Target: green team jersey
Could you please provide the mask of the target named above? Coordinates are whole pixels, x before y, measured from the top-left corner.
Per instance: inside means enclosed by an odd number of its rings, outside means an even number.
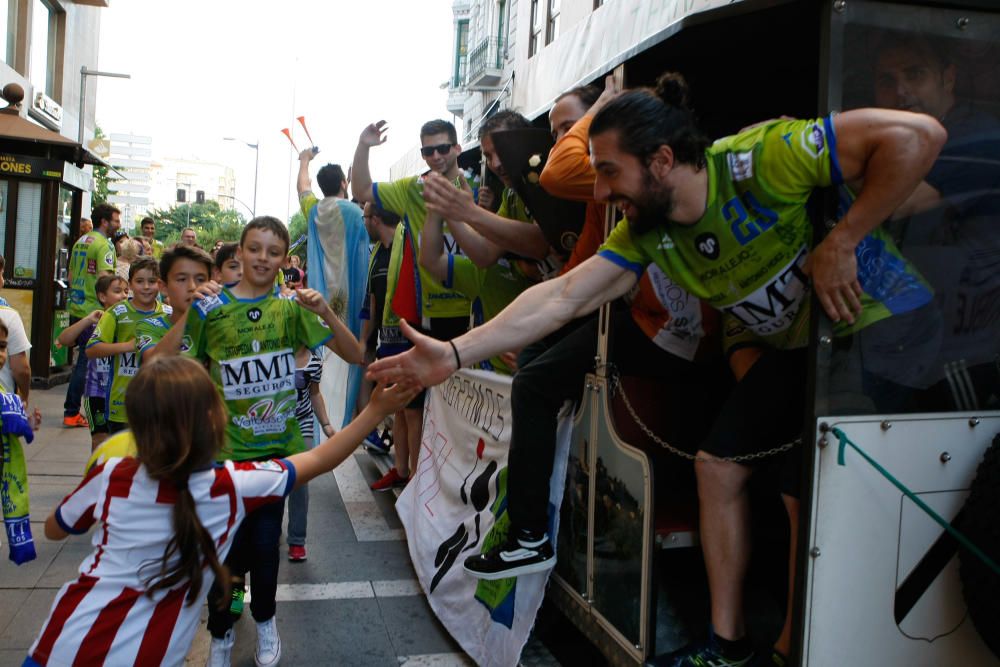
[[[243,460],[285,456],[304,451],[304,444],[295,415],[297,394],[295,384],[295,351],[302,346],[317,349],[333,336],[323,319],[306,309],[293,299],[282,298],[278,289],[256,299],[239,299],[227,288],[218,295],[194,301],[188,315],[186,335],[190,340],[189,356],[209,363],[209,372],[227,406],[227,439],[219,459]]]
[[[422,178],[415,176],[392,181],[373,184],[373,194],[376,205],[400,215],[402,219],[401,225],[407,232],[405,239],[412,245],[414,259],[419,257],[419,241],[427,213],[422,194]],[[463,317],[470,313],[470,301],[460,293],[445,288],[418,264],[418,306],[423,317],[430,318]],[[403,243],[396,243],[403,238],[398,228],[393,245],[387,290],[387,304],[391,303],[394,292],[403,251]],[[453,249],[457,247],[444,227],[446,243]],[[464,179],[461,175],[454,182],[458,188]]]
[[[99,343],[119,343],[136,339],[136,327],[142,321],[152,316],[171,312],[169,307],[157,302],[153,310],[143,311],[135,308],[131,298],[113,306],[105,311],[98,323],[87,346],[89,348]],[[125,408],[125,396],[128,385],[138,371],[139,361],[136,351],[131,351],[114,355],[111,368],[112,379],[108,401],[109,420],[120,423],[127,423]]]
[[[457,290],[473,300],[472,310],[476,325],[480,325],[490,320],[498,314],[523,291],[535,283],[522,273],[512,261],[502,258],[495,264],[485,269],[477,267],[469,258],[448,254],[448,274],[443,286]],[[498,355],[482,363],[481,367],[508,375],[512,374],[512,370]]]
[[[808,343],[809,309],[808,279],[803,268],[814,240],[805,204],[813,189],[843,182],[836,154],[836,140],[831,117],[816,120],[774,121],[718,141],[706,151],[708,186],[706,212],[695,224],[683,225],[667,221],[642,234],[632,234],[627,220],[620,221],[598,254],[640,275],[647,265],[655,264],[683,288],[723,313],[724,342],[727,352],[749,345],[765,345],[780,349],[800,348]],[[927,285],[880,228],[863,239],[856,250],[863,311],[853,325],[841,320],[834,328],[835,335],[846,335],[891,315],[910,311],[929,302],[933,295]]]
[[[142,356],[144,352],[153,348],[159,343],[173,325],[168,314],[164,313],[142,320],[136,325],[135,334],[136,351],[138,356],[138,362],[141,366]],[[191,346],[191,338],[186,334],[182,339],[179,350],[182,353],[188,352]]]
[[[113,246],[104,234],[96,230],[92,230],[80,238],[73,246],[70,261],[70,286],[68,310],[71,315],[82,319],[95,310],[103,309],[97,298],[95,289],[97,280],[103,273],[114,273],[116,268],[116,255]]]

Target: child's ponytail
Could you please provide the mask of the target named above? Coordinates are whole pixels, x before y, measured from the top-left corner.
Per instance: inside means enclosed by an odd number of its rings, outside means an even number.
[[[166,492],[175,494],[173,514],[174,534],[158,564],[160,570],[146,579],[147,596],[163,589],[169,589],[186,580],[190,582],[186,597],[188,605],[198,600],[203,581],[203,565],[209,565],[223,589],[229,586],[229,577],[225,566],[219,561],[214,541],[199,519],[195,502],[188,486],[190,474],[211,464],[223,442],[225,430],[225,408],[212,382],[204,368],[192,360],[181,357],[158,357],[143,365],[130,385],[126,397],[126,413],[136,441],[139,459],[151,477],[167,487]]]

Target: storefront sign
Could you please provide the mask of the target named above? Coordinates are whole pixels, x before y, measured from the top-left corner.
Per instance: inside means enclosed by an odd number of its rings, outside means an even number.
[[[64,162],[43,158],[0,153],[0,177],[8,176],[38,179],[44,179],[61,180],[63,175]]]

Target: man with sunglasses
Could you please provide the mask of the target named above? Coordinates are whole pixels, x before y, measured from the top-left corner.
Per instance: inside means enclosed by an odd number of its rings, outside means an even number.
[[[380,121],[368,126],[361,134],[354,158],[352,192],[358,200],[368,202],[399,215],[403,222],[394,241],[390,265],[387,301],[399,311],[403,307],[395,300],[396,286],[407,278],[398,274],[409,252],[414,266],[419,255],[419,242],[427,212],[422,194],[426,175],[403,178],[390,182],[372,183],[368,161],[370,148],[380,145],[386,141],[386,122]],[[422,327],[439,339],[449,339],[467,331],[471,303],[463,295],[445,287],[425,270],[417,268],[416,279],[416,313],[397,312],[401,316],[417,316]],[[461,152],[454,126],[449,121],[433,120],[424,124],[421,130],[421,153],[431,172],[440,175],[458,188],[469,187],[458,166],[458,158]],[[445,241],[457,252],[454,241],[449,238]],[[407,243],[396,243],[401,237],[405,238]]]
[[[352,193],[357,200],[372,203],[380,208],[400,216],[402,224],[397,225],[390,256],[383,326],[389,328],[398,327],[399,319],[404,317],[435,338],[446,341],[468,330],[471,303],[462,293],[445,287],[427,271],[418,265],[420,235],[428,212],[422,195],[427,174],[373,184],[369,167],[369,150],[386,142],[386,121],[369,124],[361,134],[354,158],[352,173]],[[431,173],[439,175],[456,188],[469,188],[458,166],[458,160],[461,150],[454,125],[444,120],[432,120],[423,125],[420,132],[421,153]],[[402,472],[393,467],[384,477],[373,484],[372,488],[382,490],[405,485],[409,478],[409,471]],[[420,443],[422,423],[418,418],[408,422],[408,441]],[[424,396],[423,392],[406,407],[410,410],[422,410]],[[449,234],[445,240],[450,252],[461,252]],[[404,351],[409,345],[404,339],[404,345],[396,353]]]

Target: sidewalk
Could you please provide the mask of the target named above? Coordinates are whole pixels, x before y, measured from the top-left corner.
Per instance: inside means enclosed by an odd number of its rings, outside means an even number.
[[[373,494],[366,486],[380,474],[370,455],[360,450],[334,473],[311,482],[307,562],[289,564],[284,545],[279,580],[277,620],[283,648],[283,664],[385,665],[468,665],[468,659],[436,620],[416,580],[400,524],[393,509],[394,494]],[[52,389],[32,391],[32,404],[42,409],[44,421],[34,443],[26,447],[30,484],[32,529],[39,558],[18,568],[6,559],[6,543],[0,569],[0,667],[20,665],[46,617],[59,586],[78,576],[77,568],[90,549],[90,536],[73,536],[62,542],[47,541],[42,531],[45,517],[80,480],[89,452],[89,434],[86,429],[63,429],[61,423],[65,384]],[[256,632],[248,612],[236,625],[237,641],[233,665],[252,667]],[[188,664],[204,665],[208,632],[198,632]]]

